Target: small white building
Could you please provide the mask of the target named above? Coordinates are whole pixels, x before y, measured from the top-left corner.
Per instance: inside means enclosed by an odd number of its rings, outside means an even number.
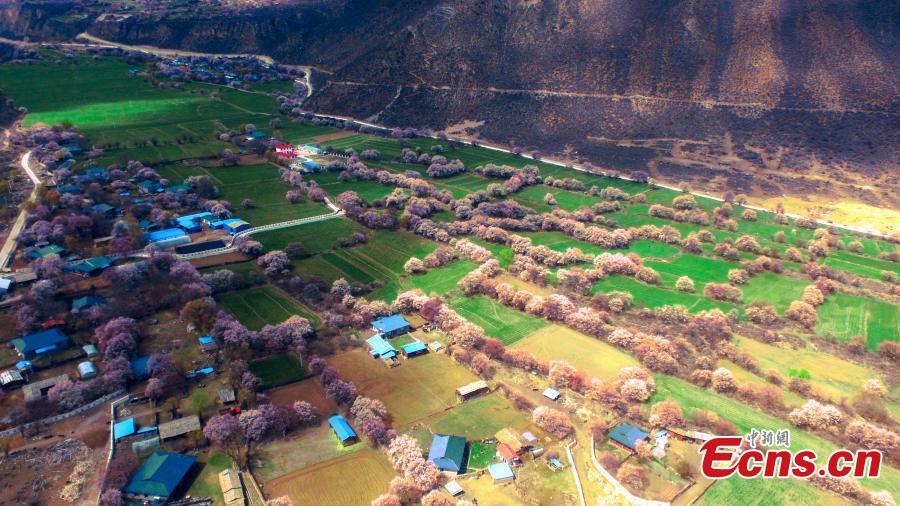
[[[82,379],[89,379],[94,377],[98,375],[98,370],[96,366],[93,362],[87,361],[79,363],[77,367],[79,375]]]
[[[547,389],[543,391],[542,395],[547,398],[553,401],[555,401],[559,399],[561,395],[560,392],[552,388],[547,388]]]
[[[445,488],[453,497],[464,494],[464,490],[458,482],[454,480],[455,481],[449,481],[445,486]]]

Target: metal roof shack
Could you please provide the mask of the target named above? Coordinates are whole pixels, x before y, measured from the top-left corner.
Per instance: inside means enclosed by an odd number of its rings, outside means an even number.
[[[454,481],[449,481],[445,486],[445,488],[453,497],[463,494],[464,490],[458,482]]]
[[[341,415],[333,415],[328,420],[329,424],[332,428],[337,436],[343,444],[345,446],[351,445],[357,441],[357,436],[355,432]]]
[[[419,341],[415,341],[402,346],[402,352],[407,358],[416,356],[422,354],[427,353],[428,349],[424,342]]]
[[[115,423],[113,427],[113,436],[116,441],[122,438],[135,434],[136,430],[135,423],[133,418],[129,418]]]
[[[65,374],[60,375],[24,385],[22,389],[25,401],[27,402],[39,399],[51,388],[57,384],[69,380],[69,376]]]
[[[548,388],[543,391],[542,395],[547,398],[554,401],[558,400],[560,396],[560,392],[552,388]]]
[[[484,380],[480,380],[463,386],[456,389],[456,393],[461,397],[465,399],[472,397],[487,390],[488,389],[488,385]]]
[[[158,430],[160,439],[163,440],[183,435],[193,431],[202,429],[199,417],[196,414],[191,416],[185,417],[173,420],[159,425]]]
[[[392,358],[396,356],[397,352],[395,348],[379,334],[376,334],[367,339],[366,342],[370,347],[370,354],[375,358]]]
[[[466,440],[462,437],[450,435],[435,434],[432,441],[428,456],[428,460],[435,464],[438,469],[453,473],[457,473],[461,471],[463,466],[463,458],[466,446]]]
[[[507,462],[497,463],[488,465],[488,471],[494,481],[505,481],[514,479],[515,476],[511,466]]]
[[[78,364],[77,368],[79,375],[82,379],[89,379],[94,377],[98,375],[98,370],[96,366],[93,362],[85,361]]]
[[[0,372],[0,387],[6,388],[15,386],[24,383],[25,379],[21,372],[13,369]]]
[[[222,389],[218,390],[218,397],[219,401],[223,404],[227,404],[232,403],[236,401],[236,397],[234,389],[229,388],[227,389]]]

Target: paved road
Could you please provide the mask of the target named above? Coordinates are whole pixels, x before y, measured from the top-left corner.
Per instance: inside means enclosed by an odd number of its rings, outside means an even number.
[[[18,238],[24,228],[27,213],[23,208],[17,217],[3,246],[0,250],[0,270],[6,269],[13,257],[17,245]],[[20,165],[34,185],[34,187],[28,201],[34,201],[37,197],[37,192],[40,185],[40,180],[30,166],[32,153],[28,151],[22,157],[20,161]]]

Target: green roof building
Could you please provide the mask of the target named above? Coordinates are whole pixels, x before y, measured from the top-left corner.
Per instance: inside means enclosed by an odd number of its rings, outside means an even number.
[[[123,489],[124,495],[133,500],[148,503],[164,503],[173,495],[189,473],[197,457],[172,452],[156,451],[148,458]]]

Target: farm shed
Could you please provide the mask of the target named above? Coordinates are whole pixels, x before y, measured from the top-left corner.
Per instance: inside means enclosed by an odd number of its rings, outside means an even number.
[[[193,416],[184,417],[160,424],[158,427],[159,436],[161,440],[165,440],[183,435],[193,431],[202,429],[199,417],[196,415],[191,415]]]
[[[116,441],[124,437],[130,436],[136,433],[136,428],[134,418],[129,418],[115,423],[113,427],[113,436]]]
[[[355,431],[350,426],[348,422],[340,415],[334,415],[328,418],[329,424],[337,436],[344,446],[348,446],[354,444],[358,440]]]
[[[12,344],[18,353],[22,358],[29,359],[58,350],[68,348],[71,342],[68,337],[58,328],[55,327],[50,329],[44,330],[12,340]]]
[[[99,351],[96,345],[92,344],[87,344],[81,347],[84,352],[86,357],[90,358],[99,355]]]
[[[519,454],[506,444],[502,443],[497,446],[497,453],[503,461],[512,463],[513,462],[520,462]]]
[[[366,342],[370,348],[370,354],[375,358],[394,358],[397,354],[396,349],[386,340],[380,334],[376,334],[367,339]]]
[[[488,385],[484,380],[479,380],[456,389],[456,394],[464,400],[474,397],[488,390]]]
[[[408,358],[427,353],[428,349],[424,342],[419,341],[415,341],[402,346],[402,351],[404,355]]]
[[[442,343],[441,343],[437,341],[433,341],[428,345],[431,350],[435,352],[436,352],[440,351],[443,347]]]
[[[184,230],[177,228],[169,228],[148,233],[146,237],[148,243],[151,243],[160,248],[169,248],[184,244],[190,243],[191,239]]]
[[[630,453],[634,453],[638,442],[644,440],[645,442],[648,438],[648,433],[630,424],[624,423],[615,427],[610,431],[609,436],[610,443]]]
[[[103,299],[96,296],[92,296],[88,295],[74,299],[72,303],[72,311],[77,312],[85,310],[95,306],[101,305],[103,303]]]
[[[129,481],[123,489],[124,496],[129,499],[140,502],[149,503],[164,503],[174,494],[190,471],[196,461],[196,457],[172,452],[156,451],[143,464]]]
[[[466,440],[462,437],[450,435],[434,434],[428,456],[428,460],[432,462],[440,470],[452,473],[457,473],[461,471],[463,466],[463,461],[466,445]]]
[[[385,338],[390,338],[407,333],[411,330],[410,324],[402,315],[397,314],[378,319],[372,322],[372,327]]]
[[[224,500],[226,506],[244,506],[245,502],[245,494],[239,473],[233,467],[220,472],[218,476],[220,487],[222,491]]]
[[[202,222],[213,217],[212,213],[208,212],[203,212],[199,213],[196,213],[175,218],[176,224],[188,233],[194,233],[202,231]]]
[[[202,336],[198,338],[201,349],[208,352],[211,351],[215,351],[218,347],[216,342],[213,337],[209,336]]]
[[[508,446],[511,450],[517,454],[519,454],[524,450],[524,446],[514,431],[508,428],[503,428],[495,434],[495,438],[500,444]]]
[[[69,380],[69,376],[65,374],[24,385],[22,389],[25,401],[27,402],[39,399],[46,394],[48,390],[57,384]]]
[[[7,370],[0,373],[0,387],[5,389],[14,387],[23,384],[25,381],[24,377],[20,371],[16,370]]]
[[[492,478],[495,482],[506,481],[514,479],[515,477],[513,470],[509,463],[504,462],[502,463],[493,463],[488,466],[488,471]]]
[[[236,398],[234,389],[229,388],[227,389],[222,389],[218,390],[218,399],[223,405],[233,403],[236,401]]]
[[[234,234],[250,229],[251,227],[250,223],[240,219],[230,219],[225,222],[222,228],[231,234]]]
[[[94,377],[98,375],[98,370],[96,366],[93,362],[85,361],[78,364],[77,368],[80,378],[85,379],[89,379]]]
[[[464,490],[458,482],[454,480],[455,481],[449,481],[445,486],[445,488],[453,497],[463,494]]]
[[[28,252],[24,255],[30,259],[37,259],[45,257],[53,254],[60,255],[65,251],[65,249],[55,244],[51,244]]]
[[[560,392],[552,388],[548,388],[543,391],[542,395],[547,398],[554,401],[558,400],[560,396]]]
[[[0,278],[0,296],[5,295],[6,295],[10,288],[12,284],[12,280],[7,278]]]
[[[78,273],[85,276],[95,275],[112,266],[113,260],[105,256],[100,256],[87,259],[80,262],[71,263],[66,266],[66,270]]]

